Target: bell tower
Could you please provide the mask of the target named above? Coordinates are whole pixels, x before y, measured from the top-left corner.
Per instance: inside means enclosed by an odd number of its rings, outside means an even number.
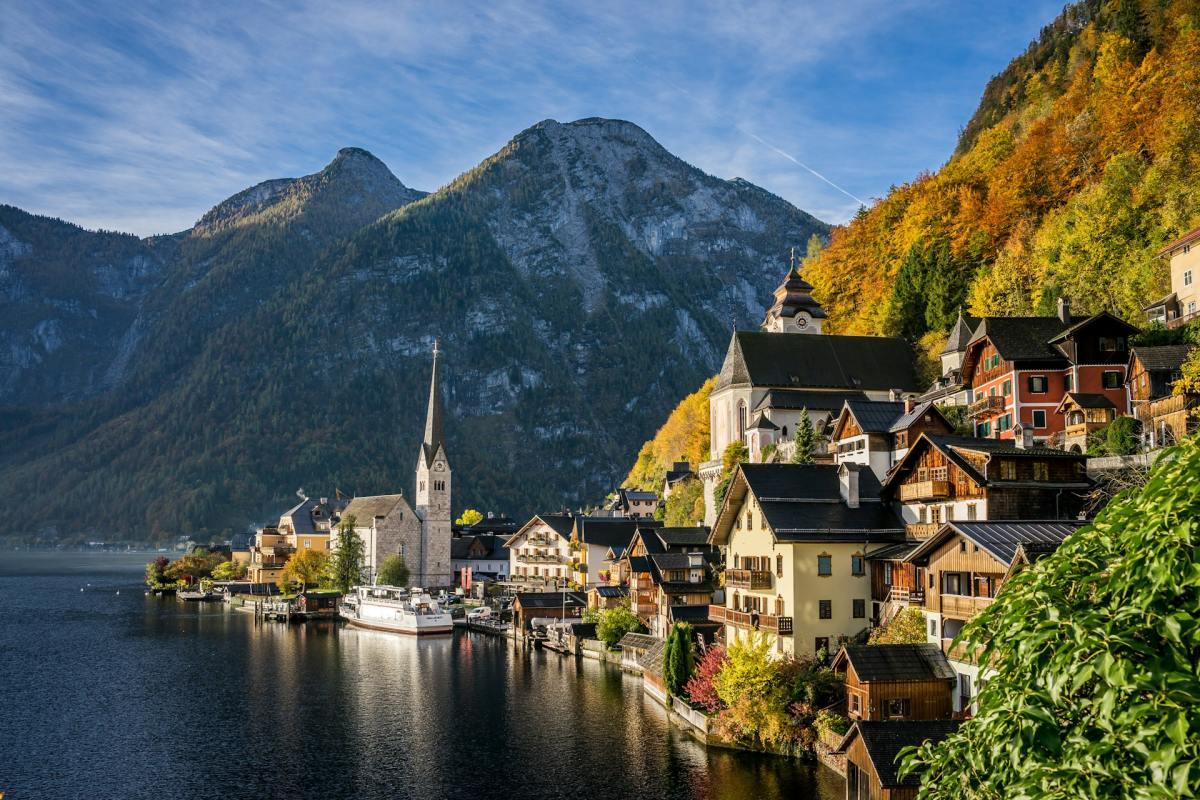
[[[413,575],[413,585],[425,587],[448,587],[451,583],[450,543],[452,538],[451,525],[451,470],[445,446],[438,357],[440,352],[436,339],[433,348],[433,361],[425,431],[416,466],[416,496],[415,511],[422,521],[421,545],[419,563],[409,565]]]
[[[827,315],[812,296],[813,286],[801,277],[799,269],[799,262],[792,247],[789,271],[783,282],[774,292],[774,303],[768,311],[761,327],[766,332],[797,333],[821,333],[822,324]]]

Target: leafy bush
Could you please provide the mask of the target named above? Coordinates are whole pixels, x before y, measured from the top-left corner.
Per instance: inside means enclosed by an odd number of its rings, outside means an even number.
[[[620,605],[610,608],[601,610],[598,614],[596,636],[609,647],[615,646],[626,633],[635,632],[643,632],[645,629],[627,605]]]
[[[280,589],[285,592],[290,588],[298,584],[302,591],[307,589],[309,585],[316,585],[329,578],[329,557],[327,553],[321,551],[305,549],[295,554],[287,561],[276,582]]]
[[[152,588],[159,588],[163,586],[167,583],[165,575],[165,571],[170,562],[165,556],[159,556],[147,564],[145,572],[145,583]]]
[[[960,638],[969,647],[981,648],[978,661],[992,676],[980,689],[975,717],[942,742],[907,754],[905,770],[927,767],[920,796],[932,800],[972,798],[1173,798],[1193,795],[1200,782],[1200,682],[1196,670],[1200,625],[1200,464],[1200,440],[1194,436],[1158,459],[1145,486],[1119,495],[1091,524],[1069,537],[1058,550],[1010,579],[996,600],[965,628]]]
[[[410,578],[410,571],[403,556],[397,554],[390,556],[381,563],[377,577],[379,583],[390,586],[401,587],[407,586]]]
[[[231,560],[227,560],[220,563],[213,569],[211,577],[215,580],[224,581],[229,581],[238,580],[246,577],[248,570],[246,564]]]
[[[724,647],[714,646],[707,649],[697,665],[685,689],[688,698],[691,704],[712,713],[720,712],[725,706],[718,695],[715,684],[715,679],[727,662],[727,652]]]
[[[813,722],[813,726],[819,733],[826,734],[844,735],[849,730],[850,724],[849,720],[844,716],[830,710],[826,709],[818,712]]]
[[[1139,420],[1126,416],[1118,416],[1106,429],[1105,449],[1108,454],[1117,456],[1131,455],[1139,451],[1140,445],[1141,424]]]
[[[885,626],[873,629],[869,636],[869,644],[875,645],[888,644],[921,644],[926,642],[925,618],[920,609],[910,607],[902,610]]]

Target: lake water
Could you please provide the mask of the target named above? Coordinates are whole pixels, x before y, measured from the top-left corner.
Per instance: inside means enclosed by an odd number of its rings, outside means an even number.
[[[31,798],[314,798],[643,798],[776,798],[830,800],[843,796],[843,782],[828,770],[779,758],[705,749],[668,724],[662,709],[643,697],[640,680],[608,666],[543,652],[515,652],[507,640],[466,634],[426,639],[355,630],[331,622],[306,626],[263,623],[217,604],[198,605],[144,597],[139,579],[148,555],[0,553],[0,789],[8,800]]]

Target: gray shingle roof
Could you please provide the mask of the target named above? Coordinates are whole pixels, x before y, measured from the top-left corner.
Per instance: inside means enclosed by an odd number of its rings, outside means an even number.
[[[914,404],[911,411],[903,414],[893,422],[888,432],[897,432],[906,430],[928,413],[936,414],[939,418],[943,415],[931,401]]]
[[[760,387],[842,389],[854,391],[900,389],[914,392],[919,388],[914,366],[914,355],[910,344],[899,338],[738,331],[734,333],[716,388],[747,383]]]
[[[708,542],[709,528],[705,526],[695,527],[666,527],[654,529],[652,535],[656,536],[666,547],[683,547],[704,545]]]
[[[971,339],[979,323],[979,318],[960,313],[949,335],[943,354],[959,352],[965,350],[966,346]]]
[[[628,588],[621,586],[611,586],[603,585],[594,587],[599,597],[607,598],[619,598],[628,596]]]
[[[519,602],[523,609],[548,608],[562,608],[564,604],[567,608],[586,607],[587,603],[586,598],[582,593],[576,592],[525,592],[517,594],[514,602]]]
[[[889,431],[896,420],[904,415],[905,403],[892,401],[874,402],[864,399],[847,401],[845,405],[857,423],[864,433],[884,433]]]
[[[897,755],[906,747],[919,745],[927,741],[938,742],[953,733],[961,723],[957,721],[860,721],[855,723],[839,745],[838,752],[844,752],[855,736],[860,738],[883,787],[916,786],[920,784],[920,774],[911,774],[902,780],[898,778]]]
[[[1047,361],[1066,360],[1063,353],[1049,344],[1049,340],[1063,332],[1067,326],[1056,317],[988,317],[981,320],[970,341],[971,345],[988,337],[1001,356],[1007,361]]]
[[[1194,345],[1170,345],[1147,347],[1134,347],[1131,356],[1137,358],[1147,371],[1172,371],[1180,369]]]
[[[645,650],[662,643],[662,640],[648,634],[634,633],[627,633],[622,638],[618,644],[622,649],[629,648]]]
[[[773,389],[766,392],[763,397],[755,406],[754,410],[772,409],[789,410],[807,409],[811,411],[839,411],[846,401],[861,400],[866,402],[866,395],[861,391],[813,391],[782,389]],[[803,334],[787,334],[791,335],[805,335]]]
[[[399,494],[356,497],[349,503],[343,513],[344,517],[352,516],[356,517],[356,525],[360,527],[370,527],[376,517],[387,517],[403,500],[403,495]]]
[[[1069,399],[1074,401],[1080,408],[1101,409],[1115,408],[1113,402],[1106,396],[1101,394],[1081,393],[1070,392],[1064,397],[1063,404]]]
[[[835,670],[848,661],[861,682],[924,680],[956,680],[956,674],[938,644],[885,644],[881,645],[845,645],[834,661]]]
[[[958,521],[946,523],[937,533],[917,546],[905,560],[914,562],[923,558],[955,534],[961,535],[980,547],[1003,565],[1008,566],[1012,564],[1020,546],[1032,546],[1041,555],[1047,554],[1051,548],[1055,548],[1068,536],[1089,523],[1079,520],[1040,520],[1036,521],[982,521],[972,522]]]

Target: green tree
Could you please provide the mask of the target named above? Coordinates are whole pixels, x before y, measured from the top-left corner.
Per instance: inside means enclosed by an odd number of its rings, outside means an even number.
[[[462,527],[469,527],[476,524],[484,519],[484,515],[476,509],[470,508],[464,510],[460,516],[456,521],[456,524]]]
[[[1112,455],[1132,455],[1140,450],[1141,434],[1141,422],[1135,418],[1126,416],[1119,416],[1106,427],[1105,450]]]
[[[231,560],[225,560],[220,563],[213,569],[211,577],[215,580],[224,581],[238,580],[245,577],[248,571],[246,564]]]
[[[676,623],[669,633],[664,647],[663,664],[664,681],[670,694],[676,696],[682,696],[694,670],[693,632],[689,623]]]
[[[350,587],[362,582],[362,573],[365,560],[365,545],[355,529],[356,518],[353,514],[342,519],[338,526],[338,543],[330,562],[330,582],[338,591],[345,592],[349,591]]]
[[[793,453],[792,462],[798,464],[809,464],[814,463],[814,453],[816,442],[816,436],[811,419],[806,408],[803,408],[800,413],[800,418],[796,428],[795,437],[795,448]]]
[[[727,446],[722,455],[722,469],[714,492],[715,506],[719,509],[722,504],[735,468],[739,464],[748,460],[749,452],[744,442],[737,440]]]
[[[1200,458],[1200,440],[1193,435],[1158,459],[1145,486],[1119,495],[1091,524],[1068,537],[1058,550],[1009,579],[996,600],[965,628],[960,638],[991,677],[981,686],[973,719],[944,741],[907,753],[904,770],[925,768],[920,797],[930,800],[988,798],[1190,798],[1200,784],[1200,681],[1196,669],[1200,636]]]
[[[277,580],[277,584],[284,592],[298,584],[303,592],[310,584],[317,585],[328,577],[330,559],[326,552],[306,549],[292,555],[286,563]]]
[[[601,611],[598,618],[596,636],[609,647],[615,646],[626,633],[645,631],[644,627],[627,605],[619,605]]]
[[[704,513],[703,483],[695,478],[690,478],[675,485],[672,490],[663,507],[665,511],[663,519],[666,526],[671,527],[688,527],[698,525],[703,521]]]
[[[145,572],[145,583],[152,588],[158,588],[167,582],[164,573],[170,562],[165,556],[159,556],[147,564]]]
[[[869,636],[869,644],[875,645],[890,644],[921,644],[926,642],[925,618],[920,608],[906,608],[901,611],[884,626],[873,629]]]
[[[402,587],[407,586],[410,576],[410,571],[403,556],[397,554],[390,556],[381,563],[377,577],[378,583],[389,586]]]

